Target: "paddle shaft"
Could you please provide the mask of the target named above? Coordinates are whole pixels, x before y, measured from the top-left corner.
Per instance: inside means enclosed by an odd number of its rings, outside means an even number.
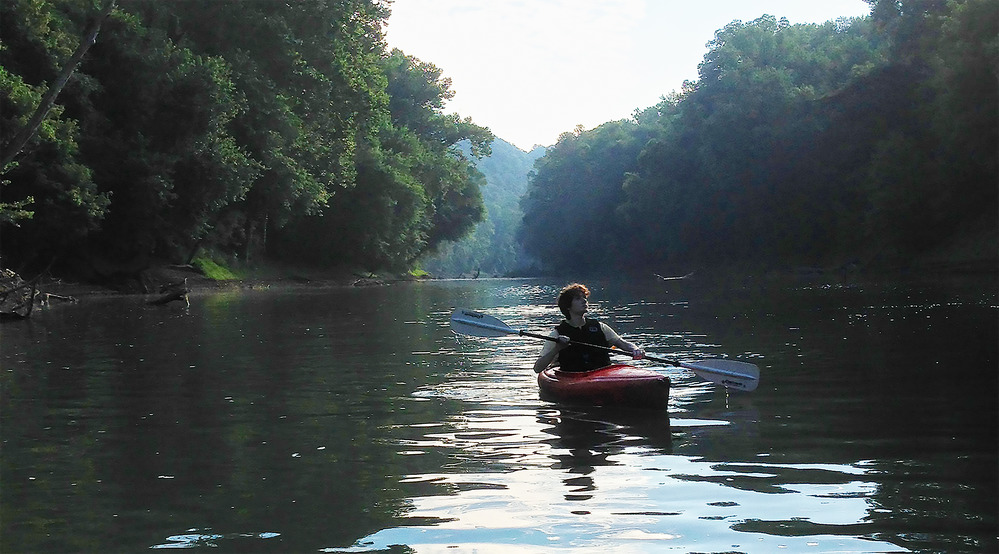
[[[686,368],[703,378],[730,387],[750,391],[755,389],[759,379],[759,369],[754,365],[740,362],[721,360],[707,360],[690,363],[644,355],[644,358],[664,364]],[[493,317],[473,311],[459,309],[451,317],[452,326],[458,326],[455,331],[480,336],[499,336],[512,334],[557,342],[559,338],[548,335],[537,334],[515,329]],[[569,344],[598,349],[621,355],[630,354],[614,348],[570,340]],[[484,335],[461,326],[468,326],[492,332]],[[719,365],[731,365],[734,367],[719,367]]]
[[[641,358],[661,363],[668,365],[690,369],[696,372],[706,372],[742,380],[745,379],[752,379],[752,377],[740,373],[718,368],[708,368],[694,364],[690,364],[679,361],[667,359],[649,355],[645,355]],[[569,344],[593,348],[607,351],[613,354],[629,356],[632,355],[619,349],[570,340]],[[555,337],[542,335],[520,330],[516,331],[519,335],[548,340],[557,342],[559,339]]]
[[[560,340],[556,337],[534,333],[526,331],[514,329],[506,326],[500,326],[478,321],[466,321],[464,322],[477,327],[489,329],[508,334],[516,334],[529,337],[557,342]],[[576,341],[569,340],[570,344],[604,350],[621,355],[631,355],[615,348]],[[684,367],[684,363],[677,361],[648,355],[642,357],[652,361],[674,366]],[[739,374],[718,369],[712,371],[723,374],[728,374],[735,377],[745,377]]]
[[[608,351],[615,354],[624,355],[631,355],[621,350],[610,347],[603,346],[582,342],[569,340],[569,344],[593,348]],[[516,332],[520,335],[547,340],[555,342],[559,342],[559,338],[548,335],[541,335],[520,330]],[[674,366],[680,366],[682,363],[672,360],[655,357],[650,355],[646,355],[642,358]]]
[[[532,333],[527,331],[514,329],[506,326],[493,325],[482,321],[466,321],[462,322],[481,328],[488,329],[508,334],[514,334],[556,342],[560,342],[558,338],[547,335]],[[594,348],[608,351],[620,354],[627,354],[619,350],[608,347],[570,340],[569,344]],[[678,363],[670,360],[660,359],[650,356],[645,356],[646,359],[672,365],[678,365]]]

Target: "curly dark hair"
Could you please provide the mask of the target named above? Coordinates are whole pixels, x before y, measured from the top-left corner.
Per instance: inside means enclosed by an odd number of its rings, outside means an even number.
[[[558,297],[557,304],[560,310],[567,319],[569,316],[569,309],[572,302],[576,297],[580,297],[588,298],[590,294],[589,290],[585,285],[578,283],[573,283],[564,287],[561,291]]]

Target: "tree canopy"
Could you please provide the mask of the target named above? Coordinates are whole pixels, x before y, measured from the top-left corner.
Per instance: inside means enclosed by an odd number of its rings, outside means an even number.
[[[241,261],[259,255],[318,266],[361,265],[372,270],[404,267],[437,243],[465,235],[482,218],[481,179],[472,162],[489,151],[490,131],[443,109],[453,92],[439,68],[385,47],[382,32],[390,7],[384,0],[315,0],[285,3],[266,0],[195,0],[180,2],[121,0],[36,134],[2,172],[2,252],[5,265],[39,268],[54,261],[71,271],[100,273],[120,267],[139,268],[155,260],[185,262],[203,247]],[[0,143],[7,144],[28,119],[101,5],[91,0],[13,0],[0,6]],[[463,140],[473,145],[470,156],[458,149]]]
[[[269,0],[13,0],[0,4],[0,151],[17,153],[0,172],[0,253],[4,265],[30,271],[51,266],[81,276],[102,277],[113,271],[134,271],[156,262],[185,262],[205,249],[236,263],[264,257],[301,265],[399,270],[445,255],[493,273],[508,269],[521,254],[540,260],[548,271],[744,262],[771,265],[843,264],[858,261],[897,264],[972,233],[997,240],[999,14],[990,0],[870,0],[871,16],[798,26],[768,14],[750,22],[734,21],[715,33],[694,80],[628,119],[564,133],[536,164],[517,210],[504,192],[520,186],[490,188],[477,166],[486,168],[494,138],[489,130],[444,109],[454,93],[442,67],[387,48],[381,31],[390,13],[388,0],[314,0],[282,3]],[[487,218],[482,192],[495,195]],[[511,222],[523,213],[514,244]],[[96,28],[100,32],[89,50],[83,47]],[[35,113],[46,114],[35,129],[31,121]],[[31,131],[23,147],[17,133]],[[39,110],[57,92],[50,110]]]
[[[768,15],[750,22],[734,21],[717,32],[699,68],[699,78],[652,107],[636,111],[634,120],[609,123],[592,130],[563,135],[540,163],[523,201],[525,215],[520,233],[528,252],[547,262],[547,269],[595,269],[602,265],[679,266],[733,262],[783,266],[864,262],[898,264],[970,230],[983,230],[995,240],[997,221],[997,69],[999,65],[999,14],[990,0],[871,1],[873,16],[796,26]]]

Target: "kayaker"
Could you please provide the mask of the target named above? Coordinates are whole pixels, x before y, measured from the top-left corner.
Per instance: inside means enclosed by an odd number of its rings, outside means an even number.
[[[539,373],[557,361],[561,370],[577,372],[600,368],[611,364],[609,351],[582,345],[589,344],[604,347],[616,347],[624,353],[630,354],[636,360],[644,357],[645,351],[632,343],[623,339],[613,330],[607,324],[585,316],[588,306],[589,289],[584,284],[574,283],[563,288],[558,297],[557,304],[565,319],[553,331],[550,336],[558,341],[546,341],[541,353],[534,366],[534,372]]]

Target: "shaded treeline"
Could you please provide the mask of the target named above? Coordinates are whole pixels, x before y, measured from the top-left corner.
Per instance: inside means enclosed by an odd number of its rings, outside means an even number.
[[[527,185],[529,175],[536,160],[544,155],[545,148],[538,146],[530,152],[525,152],[498,137],[491,145],[491,155],[476,161],[476,168],[485,176],[486,184],[481,188],[486,212],[485,219],[476,225],[474,231],[461,240],[445,242],[434,252],[418,261],[422,268],[437,277],[484,276],[519,274],[529,271],[532,261],[524,258],[523,249],[516,240],[515,233],[523,216],[519,203]]]
[[[2,252],[4,265],[31,272],[55,263],[57,270],[100,277],[110,272],[135,271],[155,262],[186,262],[204,250],[238,261],[263,257],[315,266],[348,266],[372,270],[405,268],[441,241],[462,237],[482,216],[481,177],[457,143],[471,144],[472,157],[488,154],[491,132],[442,109],[453,93],[440,69],[397,51],[387,52],[381,33],[390,11],[382,0],[279,2],[267,0],[189,0],[177,2],[121,0],[35,136],[2,173]],[[31,114],[102,5],[92,0],[14,0],[0,4],[0,144],[6,145]]]
[[[628,121],[609,122],[593,130],[564,134],[539,163],[522,204],[525,215],[519,235],[529,253],[547,261],[546,269],[583,269],[601,265],[681,268],[714,263],[748,263],[766,266],[868,264],[898,265],[968,235],[987,240],[994,261],[997,223],[997,69],[999,65],[999,13],[993,0],[873,0],[871,17],[796,26],[768,15],[747,23],[735,21],[718,31],[699,67],[699,78]]]

